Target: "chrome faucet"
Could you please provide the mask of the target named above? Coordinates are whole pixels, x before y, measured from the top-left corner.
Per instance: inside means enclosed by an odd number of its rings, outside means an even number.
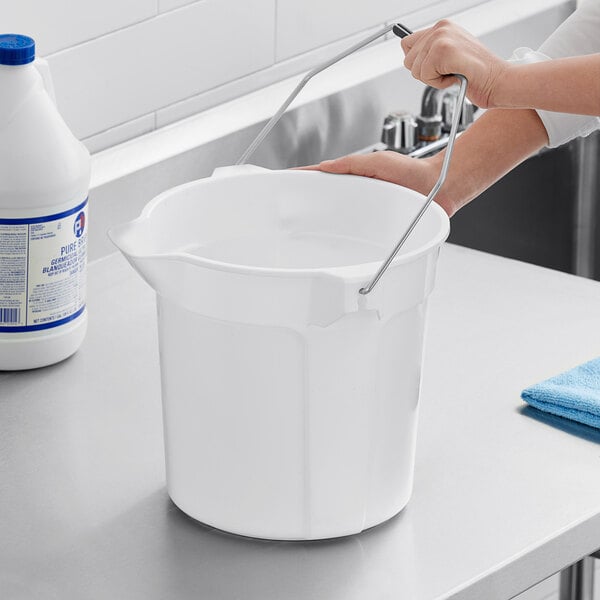
[[[454,86],[441,90],[427,86],[423,93],[421,105],[421,114],[415,117],[411,113],[404,111],[399,111],[391,113],[385,118],[383,128],[381,140],[387,149],[415,157],[424,157],[435,153],[441,150],[447,145],[449,132],[453,114],[456,97],[458,93],[458,86]],[[475,112],[478,108],[465,98],[462,109],[459,125],[459,132],[463,131],[473,122]]]

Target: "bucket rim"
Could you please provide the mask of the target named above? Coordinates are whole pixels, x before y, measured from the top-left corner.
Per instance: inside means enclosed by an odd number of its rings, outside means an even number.
[[[371,277],[382,264],[383,259],[375,261],[347,265],[293,268],[271,267],[238,264],[216,260],[192,254],[183,250],[159,253],[140,253],[125,251],[116,241],[118,229],[138,226],[151,218],[153,211],[170,197],[185,190],[207,184],[230,177],[244,177],[251,178],[268,176],[272,174],[283,174],[294,177],[344,177],[370,182],[369,185],[399,188],[404,192],[425,202],[426,198],[423,194],[395,183],[349,174],[340,175],[308,170],[275,170],[262,169],[253,171],[202,178],[167,189],[150,200],[136,219],[112,228],[108,233],[110,238],[124,254],[136,260],[146,259],[184,262],[197,266],[224,272],[253,276],[282,277],[294,278],[322,276],[331,276],[340,277],[346,280],[361,280]],[[398,254],[390,265],[390,269],[415,261],[440,246],[448,238],[450,231],[450,218],[441,206],[433,202],[426,211],[434,211],[440,220],[438,231],[424,244],[409,252]],[[402,231],[398,235],[399,240]]]

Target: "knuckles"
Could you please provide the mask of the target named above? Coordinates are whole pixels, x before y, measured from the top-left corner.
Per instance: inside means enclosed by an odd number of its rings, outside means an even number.
[[[444,34],[437,37],[433,40],[431,46],[433,50],[437,53],[442,54],[447,54],[451,52],[455,49],[455,44],[451,37]]]
[[[447,19],[442,19],[436,23],[433,27],[433,29],[438,31],[440,30],[444,31],[445,30],[450,30],[455,26],[452,22]]]

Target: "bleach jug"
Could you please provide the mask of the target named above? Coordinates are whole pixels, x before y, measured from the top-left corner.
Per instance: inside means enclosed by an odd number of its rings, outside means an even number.
[[[21,35],[0,35],[0,186],[0,370],[17,370],[41,367],[61,361],[74,353],[84,340],[87,318],[85,307],[87,241],[87,199],[90,175],[90,159],[88,151],[72,134],[56,108],[51,80],[46,61],[36,60],[34,39]]]

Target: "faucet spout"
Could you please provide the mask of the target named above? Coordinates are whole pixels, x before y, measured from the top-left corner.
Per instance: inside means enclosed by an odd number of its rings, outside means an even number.
[[[442,110],[442,105],[444,97],[447,93],[447,89],[437,89],[430,86],[427,86],[422,95],[421,110],[421,117],[432,117],[441,116]]]
[[[459,86],[453,86],[443,89],[436,89],[428,85],[422,94],[421,113],[417,119],[419,127],[419,140],[423,142],[435,142],[441,138],[443,133],[449,132]],[[477,109],[469,100],[465,99],[460,109],[461,113],[459,120],[459,131],[463,130],[474,121],[474,113]]]
[[[439,90],[428,85],[423,93],[421,107],[421,114],[417,117],[418,129],[418,137],[421,142],[433,142],[441,138],[442,132],[442,106],[443,100],[446,90]]]

